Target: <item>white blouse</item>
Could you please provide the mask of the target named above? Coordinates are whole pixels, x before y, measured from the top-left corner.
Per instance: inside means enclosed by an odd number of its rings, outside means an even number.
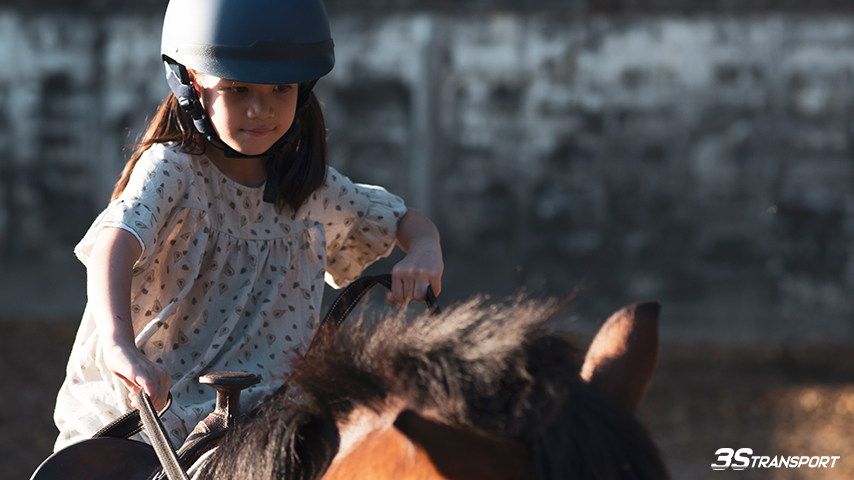
[[[127,189],[100,214],[74,251],[85,266],[97,237],[103,227],[119,227],[134,234],[144,249],[133,271],[131,309],[137,348],[172,375],[173,406],[162,418],[174,445],[180,445],[198,421],[215,408],[215,390],[198,383],[198,377],[213,371],[246,371],[261,376],[262,382],[242,392],[241,407],[248,411],[283,384],[291,355],[303,353],[318,320],[324,279],[337,288],[357,278],[366,266],[393,251],[398,221],[407,211],[402,200],[379,187],[355,184],[330,167],[325,182],[295,214],[287,207],[283,213],[262,200],[263,187],[249,188],[227,179],[206,157],[181,153],[176,146],[156,145],[145,152],[133,170]],[[58,395],[54,419],[60,431],[55,449],[89,437],[130,408],[125,387],[106,368],[95,322],[87,306],[71,353],[65,381]]]

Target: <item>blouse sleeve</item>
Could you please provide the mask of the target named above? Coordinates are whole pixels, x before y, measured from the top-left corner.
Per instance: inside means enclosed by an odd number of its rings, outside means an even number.
[[[407,210],[403,200],[399,197],[390,193],[381,187],[354,183],[330,167],[326,182],[320,190],[320,197],[325,214],[326,245],[327,253],[326,281],[335,288],[341,288],[357,278],[367,266],[379,259],[387,256],[394,250],[398,223]]]
[[[103,228],[108,227],[122,228],[135,236],[142,246],[142,253],[135,266],[144,265],[155,252],[157,235],[187,190],[192,177],[189,173],[193,170],[166,146],[158,144],[153,146],[142,155],[133,170],[127,186],[119,198],[111,202],[97,218],[74,250],[76,255],[84,265],[88,265],[88,261],[98,235]]]

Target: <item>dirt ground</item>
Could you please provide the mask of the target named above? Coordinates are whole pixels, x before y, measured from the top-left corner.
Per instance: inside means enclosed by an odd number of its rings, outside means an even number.
[[[854,479],[854,371],[854,344],[811,344],[723,346],[709,343],[665,341],[662,345],[659,368],[638,415],[659,445],[675,479],[772,479]],[[0,479],[27,479],[43,458],[49,455],[56,432],[51,417],[55,395],[61,383],[65,364],[79,319],[31,322],[0,320],[0,361],[5,379],[0,386]],[[716,449],[725,448],[751,448],[754,456],[840,456],[833,468],[777,468],[713,471],[709,466],[717,461]]]

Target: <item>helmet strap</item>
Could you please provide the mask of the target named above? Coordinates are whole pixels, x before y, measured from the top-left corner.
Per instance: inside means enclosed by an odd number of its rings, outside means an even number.
[[[246,155],[238,152],[224,142],[217,134],[199,98],[185,66],[170,60],[165,60],[167,71],[167,81],[176,98],[181,109],[190,116],[196,128],[204,137],[210,145],[222,151],[227,158],[252,158],[267,157],[265,168],[267,176],[263,196],[263,201],[269,203],[275,203],[278,192],[279,174],[276,163],[276,153],[280,151],[288,144],[296,140],[300,133],[301,127],[298,120],[299,116],[309,103],[312,90],[317,80],[299,84],[297,104],[292,125],[267,151],[259,155]]]

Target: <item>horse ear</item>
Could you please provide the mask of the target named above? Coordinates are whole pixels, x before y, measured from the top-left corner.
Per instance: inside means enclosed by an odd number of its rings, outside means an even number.
[[[582,379],[635,414],[650,382],[658,360],[658,318],[661,306],[657,301],[651,301],[629,305],[616,312],[608,319],[595,336],[585,357],[581,372]]]

